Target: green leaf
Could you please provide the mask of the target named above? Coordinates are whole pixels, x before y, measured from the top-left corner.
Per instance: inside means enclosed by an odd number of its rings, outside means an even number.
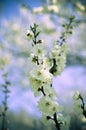
[[[30,25],[30,29],[33,31],[34,28],[31,26]]]
[[[39,30],[36,34],[36,38],[40,33],[40,32]]]

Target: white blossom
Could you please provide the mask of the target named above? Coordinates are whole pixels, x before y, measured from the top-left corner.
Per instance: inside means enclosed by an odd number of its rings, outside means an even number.
[[[39,80],[43,82],[51,82],[52,80],[52,74],[50,73],[49,72],[46,68],[41,68],[41,66],[37,66],[39,67],[35,68],[31,71],[30,72],[30,76],[34,78],[35,79]]]
[[[49,99],[50,97],[52,101],[52,98],[54,101],[57,97],[57,95],[53,87],[51,87],[51,84],[47,83],[46,82],[43,86],[44,91],[47,97],[48,95]]]
[[[61,52],[61,46],[57,45],[56,44],[52,50],[51,54],[52,58],[57,58],[57,57]]]
[[[49,97],[45,96],[43,97],[42,97],[38,103],[38,107],[43,113],[49,115],[53,115],[57,110],[58,112],[59,106],[59,104],[55,101],[51,100]]]
[[[39,96],[40,94],[38,90],[42,85],[42,84],[41,80],[38,80],[30,76],[29,78],[30,84],[35,96]]]
[[[32,47],[31,51],[33,51],[31,52],[35,54],[33,55],[39,56],[43,56],[43,58],[46,53],[45,50],[44,43],[39,43],[41,44],[36,44],[36,45]]]

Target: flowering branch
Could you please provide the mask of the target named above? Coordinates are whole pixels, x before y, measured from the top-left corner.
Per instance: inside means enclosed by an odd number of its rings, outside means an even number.
[[[27,36],[32,38],[33,43],[32,46],[30,57],[29,56],[32,66],[32,70],[30,71],[29,78],[30,84],[35,96],[37,96],[42,93],[42,96],[38,102],[38,106],[43,115],[46,117],[46,121],[53,120],[55,124],[57,130],[61,130],[60,125],[64,123],[63,122],[58,120],[58,116],[57,112],[61,112],[61,107],[57,101],[56,100],[57,96],[54,90],[52,82],[54,76],[58,75],[59,74],[63,71],[65,64],[66,60],[67,46],[66,44],[62,44],[66,42],[67,35],[71,33],[72,33],[72,23],[74,20],[74,16],[72,16],[69,21],[69,23],[64,25],[65,30],[60,38],[57,42],[52,49],[52,50],[49,55],[50,56],[46,56],[49,54],[46,54],[44,49],[44,44],[41,43],[44,41],[40,40],[37,40],[40,33],[40,32],[38,29],[38,25],[34,24],[33,26],[30,26],[30,32],[28,29],[27,34]],[[52,63],[52,67],[51,65]],[[52,60],[49,60],[50,59]]]
[[[72,30],[73,28],[72,23],[74,22],[75,18],[75,16],[71,16],[69,20],[69,23],[65,24],[62,25],[64,29],[64,33],[63,31],[62,33],[59,40],[57,42],[60,46],[65,43],[68,35],[71,34],[72,34]]]
[[[50,58],[52,62],[53,65],[52,66],[49,71],[50,71],[50,74],[51,72],[54,76],[61,73],[63,71],[66,60],[67,46],[67,45],[63,43],[66,43],[67,36],[70,34],[72,34],[73,25],[71,24],[74,22],[75,16],[71,16],[68,23],[66,24],[61,25],[64,27],[64,30],[61,35],[59,40],[57,40],[57,42],[53,49],[51,53],[51,57]]]

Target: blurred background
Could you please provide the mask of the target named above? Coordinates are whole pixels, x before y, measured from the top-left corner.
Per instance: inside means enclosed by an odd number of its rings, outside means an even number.
[[[73,104],[72,97],[75,91],[78,90],[80,91],[86,103],[86,0],[0,0],[0,112],[2,107],[2,101],[4,100],[4,96],[1,85],[4,83],[3,74],[5,70],[8,74],[7,77],[11,84],[9,87],[10,92],[8,100],[8,106],[9,108],[7,113],[8,125],[9,130],[34,130],[38,130],[42,129],[43,130],[47,129],[48,130],[55,129],[54,126],[44,126],[40,119],[41,114],[37,107],[37,98],[35,98],[30,86],[28,78],[29,71],[30,71],[28,58],[30,50],[30,46],[31,41],[28,40],[26,35],[29,28],[34,23],[38,24],[41,31],[40,38],[43,39],[47,49],[51,47],[54,42],[58,39],[61,34],[62,30],[62,24],[68,21],[68,19],[71,15],[75,15],[77,21],[75,22],[72,36],[69,36],[67,40],[69,48],[68,50],[66,67],[62,74],[54,78],[53,85],[57,93],[59,101],[65,108],[66,112],[72,114],[72,108]],[[70,130],[86,130],[86,120],[80,120],[76,118],[72,119],[71,124]],[[2,69],[3,63],[5,63],[4,69]],[[0,123],[2,120],[0,117]]]

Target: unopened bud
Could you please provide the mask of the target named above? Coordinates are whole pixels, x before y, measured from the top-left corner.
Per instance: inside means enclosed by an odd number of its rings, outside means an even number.
[[[43,43],[43,40],[39,40],[38,39],[37,44]]]
[[[32,33],[30,30],[27,30],[27,36],[32,37],[33,34]]]

